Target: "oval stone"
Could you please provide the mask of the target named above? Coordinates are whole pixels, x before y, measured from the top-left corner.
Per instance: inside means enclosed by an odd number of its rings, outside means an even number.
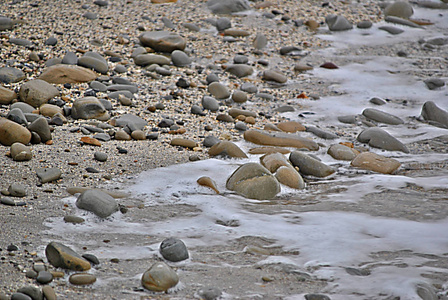
[[[6,146],[10,146],[17,142],[23,144],[28,144],[31,140],[31,132],[26,128],[16,123],[5,118],[0,118],[0,143]]]
[[[69,278],[69,282],[74,285],[89,285],[94,283],[95,281],[96,283],[96,278],[94,275],[86,273],[75,273],[77,274],[72,274]]]
[[[149,290],[156,292],[164,292],[173,287],[179,282],[179,278],[175,271],[163,262],[158,262],[151,266],[142,276],[141,280],[143,287]]]

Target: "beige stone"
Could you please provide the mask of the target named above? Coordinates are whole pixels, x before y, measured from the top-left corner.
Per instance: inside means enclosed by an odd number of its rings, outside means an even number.
[[[0,105],[6,105],[10,104],[13,100],[17,99],[18,95],[13,91],[8,89],[1,86],[0,87]]]
[[[318,144],[311,139],[305,138],[295,135],[283,133],[272,133],[254,130],[249,130],[244,133],[244,139],[250,142],[261,145],[280,146],[284,147],[305,148],[316,152],[319,148]]]
[[[351,163],[352,166],[357,167],[363,169],[385,174],[391,174],[397,170],[401,166],[400,162],[392,158],[390,158],[370,152],[363,152],[356,157]]]
[[[98,76],[95,72],[89,69],[80,66],[64,64],[58,64],[49,67],[43,71],[41,75],[38,78],[45,81],[49,83],[59,84],[70,83],[78,83],[89,82],[95,80]]]
[[[9,146],[17,142],[24,144],[28,144],[31,139],[31,132],[26,128],[17,123],[16,123],[5,118],[0,118],[0,143],[4,145]]]

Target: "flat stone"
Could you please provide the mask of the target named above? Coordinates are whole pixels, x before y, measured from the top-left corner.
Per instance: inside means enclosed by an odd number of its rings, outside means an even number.
[[[79,66],[87,68],[92,69],[97,72],[102,74],[106,74],[107,73],[109,68],[106,59],[103,57],[98,53],[89,51],[90,52],[86,52],[83,56],[78,59],[78,64]]]
[[[3,16],[0,16],[0,31],[9,30],[13,29],[14,25],[14,21],[11,18]]]
[[[234,118],[235,118],[241,115],[248,117],[257,117],[257,115],[255,112],[247,110],[235,108],[231,108],[228,113],[228,114]]]
[[[289,149],[278,147],[255,147],[257,148],[253,148],[249,149],[248,153],[251,154],[266,154],[275,153],[277,152],[283,154],[287,154],[291,152]]]
[[[179,278],[175,271],[163,262],[157,262],[150,267],[143,275],[141,279],[141,284],[142,282],[143,287],[151,291],[158,292],[165,292],[169,289],[173,287],[179,282]]]
[[[253,199],[264,200],[271,199],[280,192],[280,185],[277,179],[266,168],[259,164],[255,163],[248,163],[241,166],[236,170],[232,174],[227,180],[226,184],[226,188],[234,191],[247,198]]]
[[[387,174],[391,174],[399,168],[401,164],[400,162],[392,158],[387,158],[387,157],[370,152],[364,152],[358,155],[351,163],[352,166],[380,173]]]
[[[123,128],[127,127],[128,128],[132,131],[138,130],[142,130],[148,125],[147,121],[142,118],[132,114],[124,114],[113,120],[112,119],[111,124],[114,126],[122,127]]]
[[[33,47],[34,45],[30,40],[19,38],[10,38],[9,41],[11,43],[20,46],[29,47]]]
[[[69,215],[68,216],[64,216],[64,220],[66,223],[79,224],[80,224],[85,222],[85,219],[81,217]]]
[[[58,89],[45,81],[38,79],[34,79],[36,80],[31,80],[21,85],[19,93],[20,100],[34,107],[38,107],[46,103],[51,99],[57,96],[60,94]]]
[[[197,147],[197,143],[194,141],[188,139],[178,138],[173,138],[170,143],[170,145],[175,146],[179,146],[192,149],[196,147]]]
[[[160,245],[159,250],[161,255],[167,260],[173,262],[177,262],[185,260],[189,258],[189,254],[186,246],[182,240],[175,238],[168,238],[163,241]]]
[[[227,72],[239,78],[245,77],[250,75],[253,74],[253,69],[251,66],[243,64],[231,64],[233,65],[228,65],[225,70]]]
[[[93,284],[95,281],[96,283],[96,278],[93,274],[85,273],[76,273],[71,275],[70,274],[69,281],[70,283],[74,285],[78,285],[81,286]]]
[[[261,145],[274,146],[289,147],[300,148],[304,148],[308,149],[312,151],[317,151],[319,148],[318,144],[310,139],[301,137],[297,135],[290,134],[278,132],[270,132],[254,130],[249,130],[244,133],[244,139],[250,142]]]
[[[335,139],[339,137],[335,134],[327,131],[325,131],[317,127],[311,126],[307,126],[306,129],[307,132],[310,132],[319,137],[325,139]]]
[[[51,286],[47,285],[46,285],[42,287],[42,292],[46,300],[57,300],[57,298],[56,294],[54,290]]]
[[[9,196],[14,197],[24,197],[27,195],[25,186],[22,185],[18,183],[12,183],[8,188],[8,190]]]
[[[307,175],[311,175],[317,177],[326,177],[334,173],[335,173],[335,169],[304,153],[300,151],[292,151],[289,158],[293,166],[298,167],[301,174]]]
[[[202,298],[200,299],[209,300],[215,300],[219,299],[222,295],[222,291],[218,288],[214,287],[203,287],[205,288],[201,288],[198,292],[198,295]]]
[[[204,109],[210,110],[211,111],[215,111],[219,110],[219,107],[220,105],[218,101],[212,97],[206,96],[205,95],[202,99],[201,103]]]
[[[414,28],[423,28],[423,27],[407,19],[401,18],[403,17],[391,16],[386,16],[385,19],[385,21],[390,23],[402,25]]]
[[[49,83],[59,84],[72,83],[78,83],[89,82],[95,80],[98,76],[95,72],[89,69],[79,66],[68,64],[58,64],[46,68],[38,78],[45,81]]]
[[[247,156],[237,145],[232,142],[228,141],[222,141],[220,142],[215,144],[210,148],[208,153],[210,157],[219,156],[223,156],[235,158],[247,158]]]
[[[91,267],[90,263],[81,257],[80,255],[70,248],[60,243],[56,242],[51,242],[46,246],[45,253],[48,260],[50,264],[57,268],[60,268],[77,271],[88,271]]]
[[[400,151],[406,153],[410,153],[407,147],[395,138],[381,128],[373,127],[372,128],[368,128],[364,130],[358,135],[357,140],[362,143],[368,143],[372,147],[378,148],[391,151]]]
[[[437,78],[431,78],[424,81],[425,85],[431,90],[435,90],[443,87],[444,85],[445,87],[445,82],[443,79]]]
[[[114,198],[108,194],[99,190],[94,189],[90,189],[83,192],[79,195],[76,201],[76,205],[78,208],[86,210],[92,212],[96,215],[102,218],[105,218],[111,215],[119,209],[118,204]]]
[[[18,289],[17,292],[20,293],[24,294],[30,297],[34,300],[43,300],[43,296],[41,290],[37,286],[29,285]]]
[[[186,45],[186,41],[182,37],[175,33],[167,31],[153,31],[151,32],[146,32],[139,36],[139,39],[142,45],[150,47],[158,52],[166,52],[170,53],[175,50],[179,50],[183,51]]]
[[[306,127],[301,124],[300,122],[294,121],[285,121],[278,123],[276,126],[278,129],[284,132],[293,133],[300,131],[306,131]]]
[[[25,73],[21,70],[16,68],[10,67],[4,67],[0,68],[0,82],[3,83],[9,84],[18,82],[26,78],[26,77]]]
[[[9,146],[17,142],[26,145],[31,141],[31,132],[26,128],[16,123],[5,118],[0,118],[0,142],[2,145]]]
[[[39,179],[42,184],[45,183],[57,180],[61,177],[62,173],[58,168],[54,167],[52,168],[40,168],[36,170],[36,173]]]
[[[405,31],[397,27],[391,26],[381,26],[377,29],[385,31],[393,35],[397,35],[402,33]]]
[[[250,35],[250,32],[246,31],[247,30],[237,29],[225,29],[223,33],[225,37],[245,37]]]
[[[393,125],[397,125],[404,124],[404,122],[401,118],[377,109],[371,108],[366,108],[362,113],[365,117],[371,120],[382,123]]]
[[[161,65],[169,65],[171,61],[170,60],[170,59],[162,55],[152,54],[143,54],[136,56],[134,59],[134,63],[139,66],[145,66],[154,64]]]
[[[359,151],[341,144],[335,144],[330,146],[327,152],[327,153],[335,159],[340,160],[352,161],[359,153]]]
[[[283,84],[287,82],[287,77],[283,74],[278,71],[272,70],[267,70],[263,72],[263,79],[267,81],[272,81]]]

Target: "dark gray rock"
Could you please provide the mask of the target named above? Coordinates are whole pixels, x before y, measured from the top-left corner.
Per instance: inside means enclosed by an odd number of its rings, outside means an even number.
[[[330,132],[325,131],[319,128],[312,126],[307,126],[306,129],[307,132],[310,132],[321,138],[326,139],[335,139],[339,137],[337,135]]]
[[[42,184],[45,183],[57,180],[61,177],[62,173],[58,168],[52,167],[54,168],[40,168],[36,170],[36,173],[39,179]]]
[[[78,64],[78,58],[74,52],[68,51],[64,56],[62,59],[61,63],[63,64],[76,65]]]
[[[327,296],[322,294],[306,294],[305,297],[306,300],[330,300],[330,297]]]
[[[43,300],[43,295],[41,291],[38,287],[29,285],[21,288],[16,291],[19,293],[21,293],[27,295],[33,299],[34,300]]]
[[[170,19],[166,17],[162,17],[161,20],[165,27],[169,28],[170,29],[175,29],[176,27],[176,26]]]
[[[215,73],[211,73],[207,75],[206,80],[207,84],[210,84],[214,82],[219,82],[219,77]]]
[[[51,131],[47,121],[44,117],[39,117],[28,126],[28,130],[29,130],[38,134],[42,142],[44,143],[52,139]]]
[[[220,142],[220,139],[214,136],[208,136],[204,138],[203,144],[204,146],[209,148]]]
[[[298,167],[301,174],[307,175],[311,175],[317,177],[326,177],[334,173],[335,169],[323,163],[307,154],[300,151],[292,151],[289,158],[293,166]]]
[[[10,83],[15,83],[20,81],[26,78],[26,77],[25,73],[21,70],[16,68],[10,67],[4,67],[0,68],[0,82],[3,83],[9,84]]]
[[[235,129],[239,130],[240,131],[246,131],[247,129],[247,125],[243,122],[239,121],[235,123]]]
[[[393,125],[397,125],[404,124],[404,121],[400,118],[391,114],[384,112],[383,111],[371,108],[366,108],[362,113],[365,117],[371,120],[382,123]]]
[[[182,26],[193,32],[199,32],[201,29],[199,25],[195,23],[183,23]]]
[[[10,120],[15,122],[19,124],[26,125],[28,124],[28,122],[25,115],[22,110],[21,110],[18,108],[12,108],[8,113],[6,117]]]
[[[107,91],[113,92],[114,91],[122,91],[126,90],[132,93],[137,93],[138,91],[138,90],[137,86],[133,85],[125,84],[112,84],[114,85],[107,86]]]
[[[50,46],[55,46],[57,44],[58,40],[54,37],[51,37],[47,39],[44,44]]]
[[[124,90],[120,91],[117,91],[108,93],[108,97],[112,99],[119,99],[121,95],[125,97],[130,99],[134,99],[134,95],[130,91]]]
[[[119,210],[118,204],[114,198],[108,194],[99,190],[91,189],[93,190],[87,190],[82,193],[78,197],[76,201],[76,205],[78,208],[86,210],[92,212],[96,215],[102,218],[106,218],[115,212]]]
[[[98,81],[93,81],[89,83],[89,87],[96,91],[101,92],[106,92],[107,90],[107,86],[102,83]]]
[[[173,262],[178,262],[189,258],[189,254],[186,245],[180,239],[174,238],[168,238],[163,241],[160,246],[159,250],[162,256],[167,260]]]
[[[233,60],[234,60],[235,65],[236,64],[247,64],[249,62],[249,58],[245,55],[236,55]]]
[[[37,276],[36,279],[37,282],[41,284],[46,284],[50,283],[53,279],[53,274],[47,271],[40,271]]]
[[[370,99],[369,102],[373,104],[381,106],[381,105],[385,105],[387,102],[385,100],[378,97],[374,97]]]
[[[433,122],[437,124],[440,124],[439,127],[443,127],[448,128],[448,113],[447,111],[442,109],[436,105],[433,101],[429,101],[425,102],[422,108],[421,115],[425,120]]]
[[[173,65],[179,67],[183,67],[187,66],[191,64],[191,60],[189,56],[184,52],[180,50],[174,50],[171,54],[171,59],[173,63]]]
[[[106,74],[108,71],[108,64],[105,58],[103,57],[98,53],[89,51],[85,53],[82,57],[78,59],[78,65],[81,66],[92,69],[97,72],[102,74]]]
[[[373,147],[391,151],[400,151],[405,153],[409,153],[408,148],[394,137],[382,129],[377,127],[373,127],[364,130],[358,135],[357,140],[362,143],[367,143]]]
[[[428,88],[428,89],[433,90],[441,88],[444,86],[445,86],[445,82],[443,79],[437,78],[431,78],[424,81],[424,82]]]
[[[353,26],[344,16],[336,15],[329,15],[324,19],[327,24],[330,31],[342,31],[349,30],[353,28]]]

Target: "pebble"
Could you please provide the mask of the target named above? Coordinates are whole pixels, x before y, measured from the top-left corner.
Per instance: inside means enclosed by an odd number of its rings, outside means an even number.
[[[86,273],[76,273],[69,276],[69,282],[74,285],[88,285],[92,284],[96,282],[96,278],[94,275]]]
[[[192,149],[198,146],[196,142],[188,139],[179,138],[175,138],[171,140],[170,145],[175,146],[179,146]]]
[[[46,300],[57,300],[57,296],[54,290],[51,286],[47,285],[46,285],[42,287],[42,292]]]
[[[10,30],[13,29],[14,25],[14,23],[12,19],[8,17],[2,16],[0,16],[0,31]]]
[[[217,193],[215,194],[220,194],[219,190],[218,190],[216,182],[214,180],[207,176],[201,176],[197,181],[198,184],[202,186],[208,187],[214,191]]]
[[[215,300],[219,299],[222,295],[222,291],[218,288],[214,287],[206,287],[204,288],[203,288],[198,291],[198,295],[202,298],[200,299],[209,300]]]
[[[257,93],[258,89],[254,84],[249,82],[246,82],[241,85],[241,90],[245,92],[250,94],[254,94]]]
[[[134,130],[133,132],[132,130],[131,137],[135,140],[146,140],[146,135],[144,131],[140,130]]]
[[[59,95],[60,93],[58,89],[52,85],[43,80],[39,79],[34,79],[36,80],[31,80],[25,83],[20,86],[19,94],[20,100],[34,107],[38,107],[46,103],[51,99]]]
[[[357,140],[362,143],[368,143],[372,147],[378,148],[391,151],[400,151],[405,153],[409,153],[409,149],[403,144],[384,130],[380,128],[372,127],[373,128],[368,128],[364,130],[358,135]]]
[[[379,106],[387,104],[387,102],[383,99],[378,97],[374,97],[370,99],[369,102],[376,105],[380,105]]]
[[[381,26],[377,28],[384,31],[385,31],[393,35],[397,35],[403,33],[404,31],[404,30],[397,27],[391,26]]]
[[[318,144],[310,139],[291,134],[276,132],[270,132],[255,130],[249,130],[244,132],[244,138],[246,141],[261,145],[274,146],[288,147],[301,148],[305,148],[309,150],[314,151],[318,150],[319,148]]]
[[[361,21],[356,24],[357,28],[362,29],[368,29],[372,27],[373,25],[373,23],[369,20],[365,20]]]
[[[75,203],[78,208],[86,210],[92,212],[96,215],[101,218],[107,218],[119,209],[118,204],[114,198],[108,194],[99,190],[95,189],[91,189],[83,192],[79,195]]]
[[[3,87],[4,86],[0,86],[0,105],[10,105],[13,100],[17,99],[18,95],[13,91]]]
[[[52,137],[50,127],[47,120],[43,117],[40,117],[35,120],[29,125],[28,126],[28,130],[32,132],[34,132],[38,134],[42,143],[46,143],[48,141],[52,140]]]
[[[46,271],[40,271],[37,276],[36,279],[37,282],[41,284],[47,284],[53,281],[53,276],[50,272]]]
[[[218,31],[224,31],[224,30],[232,27],[231,20],[229,18],[225,17],[221,17],[216,20],[216,22],[215,26]]]
[[[442,88],[444,85],[445,87],[445,82],[443,79],[437,78],[431,78],[424,81],[425,85],[427,86],[429,90],[434,90]]]
[[[12,183],[8,188],[8,192],[9,196],[16,197],[25,197],[27,194],[25,186],[21,184],[17,183]]]
[[[409,20],[394,16],[386,16],[385,19],[385,21],[390,23],[402,25],[414,28],[423,28],[423,27]]]
[[[330,31],[344,31],[349,30],[353,28],[353,26],[344,16],[338,15],[329,15],[325,17],[325,21],[327,24]]]
[[[182,240],[175,238],[166,238],[160,245],[159,249],[160,253],[163,257],[165,259],[172,262],[177,262],[185,260],[189,258],[189,254],[186,246]]]
[[[95,265],[99,265],[100,263],[99,259],[94,255],[92,254],[83,254],[82,257],[91,263]]]
[[[86,67],[87,68],[92,69],[97,72],[102,74],[106,74],[108,71],[109,67],[107,62],[105,58],[98,53],[90,51],[86,52],[84,55],[78,59],[78,65],[82,67]]]
[[[233,92],[232,96],[232,100],[237,103],[242,103],[246,102],[248,97],[247,98],[247,93],[243,91],[237,90]]]
[[[124,141],[128,141],[132,139],[130,135],[125,131],[121,129],[119,129],[115,134],[115,140]]]
[[[169,65],[171,61],[170,60],[170,59],[164,56],[155,54],[143,54],[136,56],[134,59],[134,63],[139,66],[146,66],[155,64],[160,65]]]
[[[191,59],[185,52],[178,50],[174,50],[171,54],[171,59],[173,63],[173,65],[179,67],[183,67],[187,66],[191,64]]]
[[[277,179],[264,167],[260,164],[256,163],[245,163],[233,172],[226,182],[226,188],[235,192],[247,198],[261,200],[269,200],[276,196],[280,191],[280,185]]]
[[[61,177],[62,173],[59,168],[53,167],[49,167],[51,168],[38,168],[36,171],[36,173],[39,179],[42,184],[58,180]]]
[[[310,132],[319,137],[325,139],[335,139],[339,137],[336,134],[329,132],[323,130],[317,127],[311,126],[307,126],[306,129],[307,132]]]
[[[231,94],[228,88],[224,85],[218,82],[213,82],[209,84],[208,89],[209,93],[213,95],[216,99],[225,99],[229,98]]]
[[[28,147],[21,143],[17,142],[13,144],[12,144],[10,149],[11,157],[12,157],[14,161],[28,161],[32,159],[32,155],[30,147]]]
[[[305,300],[330,300],[330,297],[326,296],[328,295],[318,294],[307,294],[303,297],[305,297]]]
[[[250,75],[254,72],[252,67],[248,65],[242,64],[233,64],[227,66],[225,71],[230,73],[230,74],[234,75],[239,78],[246,77]]]
[[[352,166],[380,173],[387,174],[391,174],[399,168],[401,164],[400,162],[392,158],[387,158],[387,157],[370,152],[364,152],[358,155],[351,163]]]
[[[237,145],[232,142],[228,141],[220,141],[212,146],[209,150],[208,152],[209,156],[213,157],[217,156],[221,156],[235,158],[247,158],[247,156]]]
[[[33,298],[23,293],[18,292],[11,294],[11,300],[34,300]]]
[[[157,262],[150,267],[143,275],[141,279],[141,284],[142,282],[143,287],[151,291],[158,292],[165,292],[169,289],[177,285],[179,278],[175,271],[163,262]]]
[[[276,126],[276,128],[284,132],[293,133],[300,131],[305,131],[306,129],[307,128],[300,123],[301,122],[293,121],[285,121],[278,123]]]
[[[289,159],[294,167],[298,167],[301,174],[314,176],[317,177],[326,177],[334,173],[335,173],[335,169],[323,163],[309,155],[304,153],[300,151],[294,151],[290,153]]]
[[[241,131],[246,131],[247,129],[247,125],[243,122],[239,121],[235,123],[235,129]]]
[[[26,77],[25,73],[21,70],[16,68],[10,67],[0,67],[0,82],[3,83],[7,84],[14,83],[21,81],[26,78]]]
[[[102,103],[95,97],[84,97],[75,100],[73,104],[71,112],[71,116],[75,119],[91,119],[106,120],[110,118],[109,114],[106,110]]]
[[[443,127],[448,128],[448,111],[444,110],[439,107],[432,101],[428,101],[423,104],[422,108],[421,115],[425,120],[432,122],[440,127]]]
[[[263,72],[263,79],[267,81],[272,81],[283,84],[287,82],[287,77],[283,74],[278,71],[274,70],[267,70]]]
[[[327,152],[327,153],[335,159],[340,160],[352,161],[359,153],[359,151],[341,144],[335,144],[330,146]]]
[[[208,85],[214,82],[219,82],[219,78],[217,74],[213,73],[211,73],[207,75],[206,80],[206,81]]]
[[[179,50],[183,51],[186,46],[186,42],[184,38],[177,34],[173,32],[167,31],[154,31],[150,32],[145,32],[138,37],[142,45],[149,47],[153,49],[158,52],[166,52],[170,53],[175,50]]]
[[[216,144],[220,142],[220,140],[216,137],[212,135],[211,135],[204,137],[203,146],[204,146],[208,148],[211,147]]]
[[[60,243],[56,242],[51,242],[46,246],[45,253],[49,263],[55,267],[60,268],[77,271],[88,271],[91,267],[89,262],[85,260],[77,253],[70,248]]]
[[[204,96],[201,103],[204,109],[206,109],[212,111],[216,111],[218,110],[220,105],[218,101],[212,97],[206,96]]]
[[[413,15],[414,11],[411,4],[409,2],[405,1],[396,1],[387,5],[384,11],[385,16],[394,16],[406,19],[410,18]]]
[[[66,215],[68,216],[64,216],[64,218],[63,218],[66,223],[79,224],[80,224],[85,222],[85,219],[81,217],[70,215]]]
[[[283,154],[287,154],[291,152],[291,151],[285,148],[277,147],[257,147],[255,148],[251,148],[248,152],[248,153],[253,154],[266,154],[273,153],[277,152]]]
[[[228,14],[240,12],[244,11],[249,10],[251,9],[247,1],[241,0],[208,0],[207,2],[207,6],[211,11],[212,13],[217,14]]]
[[[395,116],[377,109],[371,108],[366,108],[362,113],[365,117],[371,120],[382,123],[393,125],[397,125],[404,124],[404,121],[398,117]]]

